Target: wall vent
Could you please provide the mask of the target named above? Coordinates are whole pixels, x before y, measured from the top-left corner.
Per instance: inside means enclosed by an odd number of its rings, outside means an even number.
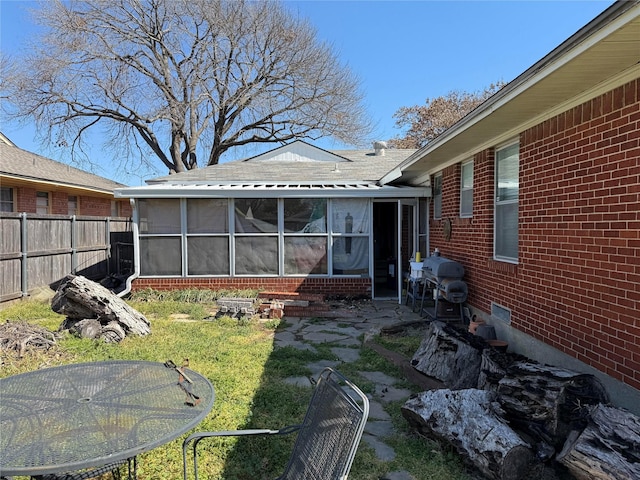
[[[491,305],[491,313],[492,317],[496,318],[508,324],[512,323],[511,322],[511,310],[507,308],[496,303],[492,302]]]

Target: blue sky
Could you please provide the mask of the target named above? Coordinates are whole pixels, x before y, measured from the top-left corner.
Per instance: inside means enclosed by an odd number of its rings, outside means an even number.
[[[361,81],[367,108],[377,126],[375,134],[376,139],[385,140],[402,134],[395,126],[393,115],[400,107],[424,104],[426,99],[446,95],[450,90],[478,91],[496,81],[511,81],[611,5],[612,0],[464,1],[386,1],[302,0],[285,2],[293,11],[308,18],[318,31],[319,38],[332,44],[342,61],[350,67]],[[37,6],[34,1],[0,0],[0,47],[4,53],[19,51],[35,29],[24,9]],[[40,143],[33,128],[10,124],[0,117],[0,130],[21,148],[64,162],[69,162],[64,153]],[[144,179],[168,173],[157,161],[157,172],[131,173],[116,171],[97,146],[94,154],[98,167],[84,166],[87,170],[129,185],[141,185]],[[324,148],[343,148],[329,140],[315,143]],[[238,157],[244,156],[246,152],[239,152]]]

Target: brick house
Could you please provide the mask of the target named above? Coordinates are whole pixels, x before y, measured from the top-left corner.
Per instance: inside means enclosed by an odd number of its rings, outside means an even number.
[[[463,264],[469,291],[468,305],[474,314],[495,326],[499,336],[517,351],[540,361],[571,366],[602,376],[626,407],[639,412],[640,370],[640,143],[640,5],[636,2],[617,2],[434,141],[389,173],[381,182],[423,185],[426,176],[434,189],[429,212],[430,251],[436,248],[445,256]]]
[[[124,185],[16,147],[8,138],[0,133],[0,211],[5,212],[31,213],[49,215],[73,215],[113,217],[131,217],[131,207],[128,201],[114,198],[113,189],[125,187]]]
[[[46,288],[56,288],[60,280],[70,273],[82,275],[97,281],[110,274],[130,271],[132,263],[131,205],[128,200],[114,198],[114,190],[124,185],[21,149],[0,133],[0,265],[0,302],[22,298]]]
[[[116,190],[116,198],[134,198],[138,269],[134,287],[179,288],[257,288],[368,295],[374,298],[401,298],[400,274],[415,250],[427,254],[436,250],[464,266],[469,295],[466,303],[472,314],[494,325],[499,338],[509,342],[510,349],[541,361],[598,375],[619,405],[640,413],[640,90],[640,3],[619,1],[614,4],[427,146],[415,152],[387,152],[385,163],[370,162],[380,158],[369,152],[327,152],[298,142],[258,157],[158,179],[147,186]],[[346,259],[347,243],[351,254],[361,255],[356,263]],[[209,211],[206,222],[195,221],[199,212]],[[346,215],[358,217],[346,229]],[[309,263],[297,265],[298,251]]]

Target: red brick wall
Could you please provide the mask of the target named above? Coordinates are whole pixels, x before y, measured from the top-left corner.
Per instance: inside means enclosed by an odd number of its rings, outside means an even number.
[[[330,297],[361,296],[371,297],[371,280],[367,278],[246,278],[182,278],[140,278],[135,280],[132,285],[133,291],[149,288],[160,290],[199,289],[254,289],[284,292],[313,293],[321,293]]]
[[[490,312],[492,301],[510,309],[512,326],[640,390],[640,194],[640,80],[635,80],[527,130],[520,135],[519,263],[515,265],[493,261],[493,149],[478,153],[474,159],[474,210],[472,219],[459,219],[459,168],[450,167],[443,172],[443,216],[453,220],[452,238],[448,243],[442,236],[442,221],[431,220],[431,248],[439,248],[443,255],[464,263],[469,290],[469,303],[484,312]]]
[[[49,196],[51,204],[50,207],[50,214],[68,215],[68,194],[65,192],[51,192]]]
[[[22,188],[17,188],[16,199],[16,212],[20,213],[24,212],[29,213],[36,213],[36,197],[37,191],[33,188],[20,187]]]
[[[111,216],[111,199],[107,198],[84,196],[84,195],[79,197],[80,211],[82,215],[91,216]]]
[[[78,208],[78,215],[89,216],[111,216],[111,203],[112,199],[108,197],[80,196],[76,195],[79,203]],[[47,191],[44,189],[40,189],[21,186],[15,187],[11,187],[16,189],[16,204],[14,208],[17,213],[36,213],[36,197],[37,191]],[[68,199],[69,193],[65,191],[49,191],[49,197],[50,205],[49,214],[64,215],[68,215]],[[117,200],[119,207],[119,216],[124,217],[131,217],[132,213],[132,209],[129,200]]]
[[[125,217],[130,218],[132,215],[132,207],[128,198],[124,200],[117,200],[119,208],[118,215],[121,217]]]

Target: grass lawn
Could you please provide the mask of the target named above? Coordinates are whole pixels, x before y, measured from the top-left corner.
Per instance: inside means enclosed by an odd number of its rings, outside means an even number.
[[[310,375],[305,364],[325,360],[337,360],[327,346],[318,345],[316,353],[290,348],[274,348],[273,338],[280,321],[237,320],[226,317],[214,320],[208,319],[215,303],[215,294],[203,290],[165,294],[146,292],[127,301],[150,320],[152,333],[146,337],[129,337],[117,345],[65,335],[48,352],[30,351],[22,358],[3,351],[0,360],[0,378],[40,368],[70,363],[116,359],[131,359],[163,362],[171,358],[177,363],[189,357],[190,368],[208,377],[215,387],[216,398],[213,410],[195,430],[233,430],[241,428],[276,428],[301,422],[312,389],[293,386],[284,381],[285,377]],[[387,440],[398,454],[392,463],[378,460],[369,446],[361,442],[349,479],[375,480],[395,470],[408,470],[416,480],[469,479],[458,456],[451,450],[431,440],[419,437],[409,429],[400,412],[401,402],[385,406],[395,423],[398,434]],[[207,440],[201,443],[199,465],[202,479],[274,479],[285,466],[294,436],[280,437]],[[176,480],[182,478],[182,442],[185,436],[138,457],[138,480]],[[0,321],[25,321],[56,331],[64,318],[51,310],[48,303],[21,301],[0,311]],[[378,370],[397,375],[395,367],[366,347],[358,361],[337,367],[367,393],[374,387],[356,373],[360,370]],[[415,348],[416,338],[386,342],[385,347],[401,351]]]

